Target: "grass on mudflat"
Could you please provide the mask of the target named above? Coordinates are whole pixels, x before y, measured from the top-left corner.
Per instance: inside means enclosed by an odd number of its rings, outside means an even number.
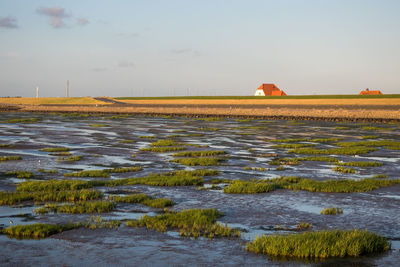
[[[372,161],[374,162],[365,161],[361,161],[359,162],[343,162],[337,163],[337,165],[342,166],[362,167],[379,167],[383,165],[383,164],[378,162]]]
[[[64,231],[71,230],[80,227],[80,224],[75,224],[57,225],[49,224],[35,223],[37,224],[21,225],[11,226],[2,230],[2,233],[7,235],[11,238],[24,239],[36,239],[45,238],[55,234],[60,233]]]
[[[130,194],[132,195],[122,196],[109,196],[109,199],[116,202],[127,203],[137,203],[142,204],[146,206],[157,208],[162,208],[172,206],[174,205],[174,203],[171,199],[161,198],[153,198],[147,195],[143,194]]]
[[[88,126],[92,127],[107,127],[110,125],[102,124],[92,124]]]
[[[143,168],[140,166],[133,166],[131,167],[122,167],[109,169],[103,170],[106,172],[115,173],[119,173],[134,172],[141,171]]]
[[[311,229],[313,228],[311,227],[313,227],[311,223],[305,222],[300,222],[300,223],[296,225],[296,229],[302,230]]]
[[[180,145],[180,144],[171,139],[166,139],[164,140],[159,140],[155,142],[150,143],[150,146],[157,147],[172,146],[176,146]]]
[[[246,244],[246,249],[251,252],[259,254],[266,254],[272,256],[279,256],[305,258],[318,258],[341,257],[351,256],[356,257],[373,253],[388,251],[391,245],[385,238],[365,230],[356,230],[331,230],[284,235],[263,235]]]
[[[144,227],[158,231],[164,232],[170,230],[178,229],[181,236],[199,238],[197,237],[203,236],[208,238],[221,237],[240,237],[240,232],[236,230],[233,230],[227,226],[216,223],[216,220],[224,214],[214,209],[191,209],[178,212],[168,212],[164,214],[150,217],[146,215],[138,220],[125,222],[128,227]]]
[[[0,156],[0,162],[3,161],[19,160],[23,159],[22,158],[21,156]]]
[[[9,176],[14,176],[18,178],[25,178],[29,179],[30,178],[34,178],[34,174],[32,172],[26,171],[9,171],[4,173],[6,174],[4,175]]]
[[[385,174],[376,174],[371,177],[373,178],[385,178],[389,177]]]
[[[138,138],[143,139],[155,139],[155,136],[146,135],[144,136],[138,136]]]
[[[43,214],[51,212],[58,213],[82,214],[85,213],[98,213],[109,212],[113,210],[115,206],[115,202],[103,201],[99,200],[97,201],[83,201],[72,204],[64,204],[60,205],[56,204],[46,204],[45,206],[41,207],[35,209],[34,212],[38,214]]]
[[[225,151],[221,151],[215,150],[217,151],[189,151],[176,153],[171,156],[176,157],[206,157],[210,156],[223,155],[227,153]]]
[[[251,167],[247,166],[242,168],[244,169],[242,170],[246,170],[261,171],[266,171],[266,168],[260,167]]]
[[[273,148],[281,148],[292,149],[306,147],[311,147],[316,145],[314,144],[281,144],[277,145],[274,145],[270,147]]]
[[[363,139],[375,139],[379,138],[379,136],[373,135],[367,135],[360,137]]]
[[[69,148],[63,147],[50,147],[48,148],[44,148],[40,149],[40,151],[49,152],[68,152],[69,150]]]
[[[3,123],[21,123],[25,124],[34,123],[38,122],[40,120],[37,118],[17,118],[15,119],[11,119],[4,121],[0,122]]]
[[[333,167],[332,170],[336,172],[339,172],[347,174],[348,173],[355,173],[356,171],[354,169],[350,168],[345,168],[341,166],[335,166],[337,167]]]
[[[90,229],[98,229],[107,228],[111,229],[118,228],[121,224],[122,223],[118,220],[105,220],[99,216],[91,216],[91,218],[85,223],[81,225],[84,227]]]
[[[124,140],[120,140],[119,143],[135,143],[135,141],[133,140],[128,139]]]
[[[381,179],[377,180],[377,179],[368,178],[360,180],[336,180],[318,181],[310,179],[294,177],[283,177],[269,180],[258,180],[248,181],[236,180],[223,189],[224,193],[239,194],[249,194],[270,192],[278,189],[301,190],[313,192],[338,193],[365,192],[374,190],[383,187],[391,186],[396,184],[400,184],[400,179],[395,180]]]
[[[326,149],[306,148],[300,148],[294,149],[287,151],[290,153],[301,154],[332,155],[357,155],[366,154],[377,150],[377,148],[364,146],[352,146],[350,147],[343,147]]]
[[[12,205],[17,204],[21,202],[27,201],[42,202],[48,201],[61,202],[71,202],[93,200],[100,199],[103,197],[103,193],[99,191],[95,190],[85,189],[79,190],[57,191],[43,191],[27,192],[23,191],[11,192],[0,192],[0,205]]]
[[[77,155],[74,156],[60,157],[58,159],[59,162],[63,161],[68,162],[72,162],[79,161],[84,157]]]
[[[64,176],[67,177],[103,177],[108,178],[109,176],[109,172],[102,170],[85,170],[87,171],[82,171],[70,173],[65,173]]]
[[[184,147],[179,147],[167,146],[165,147],[157,147],[141,148],[140,151],[146,151],[162,153],[171,152],[186,150],[188,148]]]
[[[325,208],[320,211],[320,214],[327,215],[332,215],[343,214],[343,209],[342,209],[335,207],[328,207],[330,208]]]
[[[197,158],[199,157],[195,157],[193,158],[180,158],[172,160],[172,162],[173,162],[188,166],[214,166],[219,165],[219,163],[225,160],[224,158],[212,157],[203,157]]]
[[[58,170],[53,170],[49,169],[51,170],[40,168],[39,167],[38,172],[49,174],[57,174],[58,172]]]

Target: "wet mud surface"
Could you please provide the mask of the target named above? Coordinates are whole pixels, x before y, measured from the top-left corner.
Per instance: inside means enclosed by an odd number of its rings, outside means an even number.
[[[225,194],[220,190],[199,190],[195,187],[156,187],[140,185],[111,188],[98,188],[107,194],[121,190],[144,193],[156,197],[170,198],[176,203],[172,210],[180,210],[192,208],[215,208],[224,213],[219,222],[244,231],[240,239],[193,239],[180,237],[177,232],[162,233],[142,228],[130,228],[123,226],[117,229],[77,229],[61,233],[42,240],[16,240],[0,234],[1,253],[0,266],[40,266],[45,265],[90,266],[129,265],[152,266],[158,265],[233,266],[396,266],[400,261],[400,184],[364,193],[320,193],[300,191],[280,190],[263,194],[235,195]],[[283,148],[273,148],[272,139],[299,138],[340,138],[344,141],[361,141],[363,135],[376,135],[385,140],[400,140],[399,124],[374,124],[319,122],[263,121],[259,120],[245,121],[230,120],[208,121],[185,118],[171,118],[129,117],[112,119],[108,116],[91,116],[84,119],[51,114],[1,113],[0,121],[18,118],[38,118],[39,122],[30,124],[0,123],[0,144],[12,145],[0,147],[0,156],[20,155],[23,160],[0,162],[1,172],[19,170],[32,171],[37,179],[63,179],[63,173],[82,170],[98,170],[106,168],[141,165],[144,169],[140,172],[111,174],[110,179],[145,176],[149,174],[184,169],[217,169],[222,173],[214,178],[239,179],[244,180],[274,178],[282,176],[297,176],[319,180],[368,178],[375,174],[386,174],[389,179],[400,179],[400,151],[381,148],[365,155],[353,156],[334,156],[342,161],[360,161],[365,160],[383,163],[382,167],[356,168],[357,172],[353,174],[342,174],[332,170],[333,165],[326,162],[302,162],[298,165],[285,166],[283,171],[276,170],[276,166],[267,164],[274,158],[260,155],[271,153],[283,157],[295,157]],[[314,261],[286,259],[274,259],[264,255],[251,254],[244,249],[245,243],[262,234],[287,233],[295,229],[299,222],[312,222],[313,230],[334,229],[367,229],[388,238],[392,243],[391,250],[382,254],[356,258],[334,259]],[[171,138],[179,142],[208,146],[203,148],[189,147],[188,150],[225,150],[229,158],[219,166],[189,167],[171,162],[173,153],[159,153],[139,151],[156,140]],[[14,224],[47,223],[64,223],[89,219],[92,214],[77,215],[59,214],[36,215],[31,211],[38,206],[24,205],[20,206],[0,206],[0,226],[7,227],[11,219]],[[100,215],[105,219],[136,219],[145,214],[154,216],[160,210],[136,204],[118,204],[115,211]],[[82,160],[75,162],[61,162],[47,152],[40,151],[41,147],[69,147],[72,155],[84,156]],[[17,183],[26,180],[15,177],[0,177],[0,191],[13,191]],[[324,216],[319,213],[325,207],[341,207],[345,213],[335,216]],[[363,130],[366,125],[388,129],[377,131]],[[57,170],[56,174],[38,172],[39,168]],[[244,170],[244,167],[266,168],[265,171]],[[318,145],[325,148],[333,147],[332,143]],[[133,140],[133,143],[121,143],[122,140]],[[94,124],[104,125],[100,127],[89,126]],[[191,134],[203,134],[203,136],[191,136]]]

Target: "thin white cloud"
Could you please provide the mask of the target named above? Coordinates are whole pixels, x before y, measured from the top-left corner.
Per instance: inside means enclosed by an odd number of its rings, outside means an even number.
[[[36,10],[38,14],[46,16],[50,18],[50,25],[55,28],[61,28],[65,26],[64,18],[65,19],[71,16],[70,15],[66,13],[65,9],[60,7],[41,7]]]
[[[85,25],[89,24],[89,22],[86,18],[82,17],[78,18],[77,17],[76,23],[77,21],[77,24],[81,26],[85,26]]]
[[[0,27],[13,29],[14,28],[18,28],[17,22],[16,18],[9,16],[5,17],[0,18]]]

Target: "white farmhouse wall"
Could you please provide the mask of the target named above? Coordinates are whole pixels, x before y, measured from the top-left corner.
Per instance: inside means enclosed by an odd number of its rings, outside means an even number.
[[[256,96],[265,96],[264,91],[262,90],[256,90],[255,95]]]

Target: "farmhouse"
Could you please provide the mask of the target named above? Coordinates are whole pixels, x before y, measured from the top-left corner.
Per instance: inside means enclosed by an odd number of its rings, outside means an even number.
[[[255,93],[255,96],[286,96],[286,93],[282,91],[274,84],[263,84],[258,88],[257,89]]]
[[[367,87],[367,89],[360,92],[360,95],[382,95],[382,92],[378,90],[376,90],[370,91]]]

